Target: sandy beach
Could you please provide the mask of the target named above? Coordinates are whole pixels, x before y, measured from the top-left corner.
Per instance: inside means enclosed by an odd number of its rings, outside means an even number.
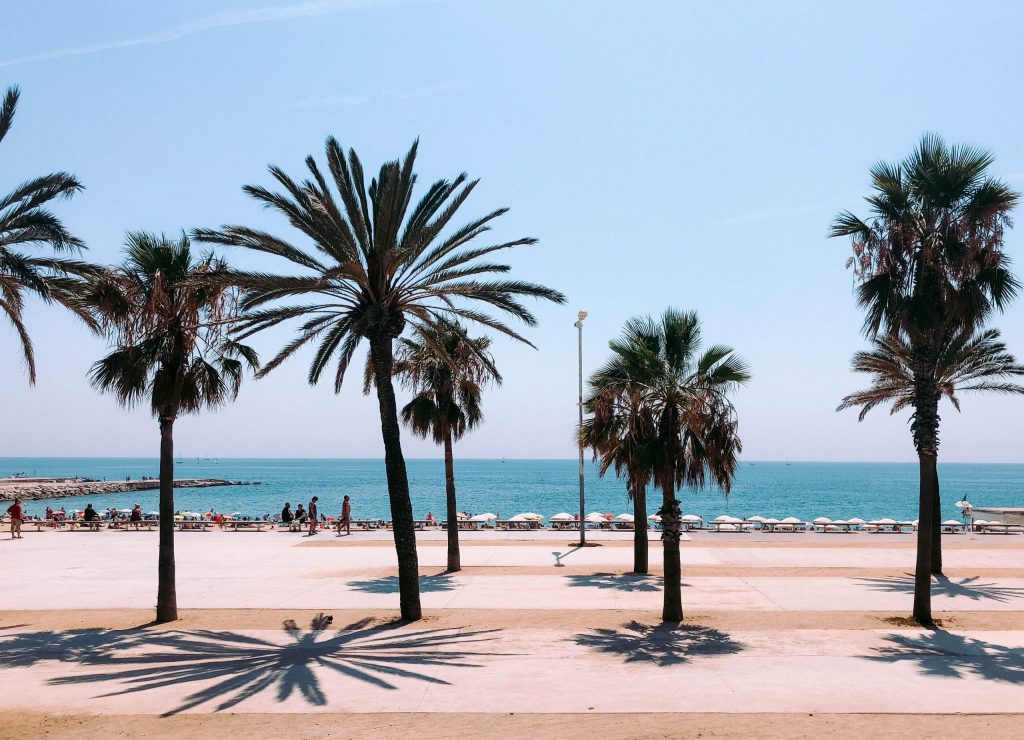
[[[1018,728],[1024,662],[1024,536],[946,536],[946,576],[935,583],[934,604],[942,629],[925,631],[909,621],[914,551],[912,536],[752,535],[693,533],[682,543],[685,622],[676,628],[660,624],[660,544],[652,540],[652,574],[629,575],[632,553],[629,533],[594,533],[601,547],[575,549],[566,533],[468,533],[463,539],[463,572],[444,574],[443,532],[420,534],[421,589],[426,618],[415,624],[398,623],[394,551],[387,532],[360,532],[349,537],[276,532],[184,532],[176,535],[180,621],[150,627],[156,584],[156,532],[28,532],[22,541],[0,540],[9,586],[0,592],[0,681],[7,711],[0,715],[0,735],[197,737],[225,731],[244,738],[271,735],[353,737],[365,735],[443,737],[458,735],[657,737],[840,736],[975,736]],[[313,624],[320,613],[334,617],[330,625]]]

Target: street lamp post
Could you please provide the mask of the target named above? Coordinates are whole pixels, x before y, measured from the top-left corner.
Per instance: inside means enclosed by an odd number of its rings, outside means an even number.
[[[578,433],[579,455],[579,515],[580,547],[585,546],[585,500],[584,447],[581,435],[583,420],[583,361],[582,357],[583,339],[583,322],[588,317],[588,312],[580,310],[578,314],[578,320],[574,325],[578,330],[578,367],[579,371],[578,380]]]

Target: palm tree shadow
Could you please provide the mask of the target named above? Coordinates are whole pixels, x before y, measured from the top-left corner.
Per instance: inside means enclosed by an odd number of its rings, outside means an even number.
[[[640,574],[620,574],[600,572],[599,573],[570,575],[566,576],[571,587],[595,587],[601,589],[615,589],[628,592],[651,592],[660,591],[662,579]]]
[[[1024,683],[1024,650],[938,630],[922,635],[891,634],[885,637],[892,644],[876,649],[876,655],[865,656],[868,660],[892,663],[903,661],[916,662],[925,674],[953,678],[966,678],[971,674],[988,680],[1018,684]]]
[[[989,600],[1005,603],[1013,599],[1024,598],[1024,588],[1006,587],[990,582],[981,584],[978,577],[965,578],[955,581],[942,575],[935,575],[932,587],[932,593],[954,598],[961,597],[976,601]],[[884,577],[859,579],[861,583],[876,591],[882,591],[912,594],[914,590],[914,577],[909,575],[904,577]]]
[[[398,576],[388,576],[375,579],[370,579],[350,582],[349,586],[355,590],[378,594],[392,594],[400,592]],[[426,592],[446,592],[454,590],[456,586],[450,574],[442,573],[436,575],[420,576],[419,588],[421,593]]]
[[[716,629],[696,626],[678,626],[666,623],[647,625],[634,620],[625,624],[619,629],[600,628],[588,633],[577,634],[571,638],[577,644],[600,652],[622,657],[625,663],[651,663],[658,666],[668,666],[690,662],[695,657],[738,653],[746,646],[734,640],[726,633]]]
[[[442,685],[448,682],[427,672],[437,667],[479,668],[478,657],[495,654],[478,650],[479,643],[490,641],[497,630],[424,629],[394,633],[399,623],[372,627],[368,619],[327,635],[328,619],[319,614],[305,632],[289,619],[282,625],[286,636],[282,642],[225,631],[154,632],[89,630],[72,633],[28,633],[0,639],[0,667],[25,667],[48,659],[103,668],[97,672],[51,679],[50,685],[118,682],[120,687],[99,696],[134,694],[177,685],[199,685],[177,706],[163,714],[169,716],[212,702],[214,712],[230,709],[266,690],[275,690],[278,703],[298,694],[310,705],[323,706],[328,702],[319,678],[327,671],[389,690],[398,690],[398,678]]]

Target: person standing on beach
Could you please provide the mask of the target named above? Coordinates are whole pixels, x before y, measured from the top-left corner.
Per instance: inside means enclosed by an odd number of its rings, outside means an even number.
[[[24,516],[20,498],[15,498],[13,504],[8,508],[6,512],[11,518],[11,539],[22,538],[21,532],[21,528]]]
[[[317,533],[318,521],[318,513],[317,508],[318,496],[311,497],[308,507],[309,527],[309,535],[313,535]]]
[[[347,536],[351,534],[350,528],[351,524],[351,505],[349,496],[345,494],[340,517],[338,524],[338,530],[339,536],[343,525],[345,528]]]

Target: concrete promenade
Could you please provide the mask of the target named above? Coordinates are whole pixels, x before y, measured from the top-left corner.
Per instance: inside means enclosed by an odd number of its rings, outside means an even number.
[[[909,624],[914,550],[911,537],[809,535],[764,541],[741,536],[696,534],[683,544],[683,599],[689,618],[680,626],[660,625],[660,544],[651,542],[651,576],[629,575],[632,553],[629,535],[608,534],[600,547],[576,549],[571,534],[538,538],[516,533],[482,533],[464,537],[462,573],[444,574],[444,540],[432,534],[420,538],[421,588],[426,618],[415,625],[395,623],[398,596],[394,556],[386,533],[300,535],[285,533],[182,533],[176,536],[181,623],[145,628],[155,596],[156,534],[144,532],[43,532],[0,542],[6,577],[0,596],[0,692],[7,714],[0,714],[0,737],[42,729],[61,735],[121,718],[126,734],[186,734],[183,715],[227,714],[265,719],[271,715],[354,713],[366,716],[349,731],[404,734],[385,717],[415,712],[421,737],[441,736],[446,719],[465,716],[468,736],[487,736],[485,717],[539,716],[506,721],[506,733],[561,737],[574,716],[608,713],[607,737],[790,734],[767,718],[815,714],[841,735],[846,727],[887,737],[885,715],[915,715],[921,733],[952,737],[951,714],[993,715],[959,723],[966,736],[1004,727],[1024,706],[1024,537],[974,536],[944,539],[946,576],[935,583],[934,611],[945,621],[943,630],[926,631]],[[853,725],[836,719],[847,714],[865,715]],[[824,731],[821,722],[805,726],[812,735]],[[676,714],[693,722],[663,725]]]

